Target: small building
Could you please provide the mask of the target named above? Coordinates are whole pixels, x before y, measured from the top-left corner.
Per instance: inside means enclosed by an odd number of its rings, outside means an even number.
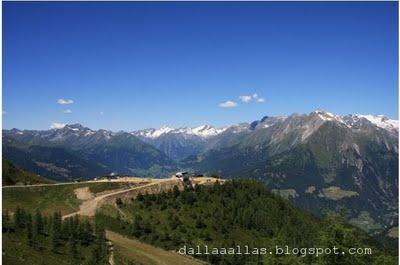
[[[188,181],[189,179],[189,173],[186,171],[182,171],[184,172],[177,172],[175,175],[175,177],[182,179],[184,181]]]

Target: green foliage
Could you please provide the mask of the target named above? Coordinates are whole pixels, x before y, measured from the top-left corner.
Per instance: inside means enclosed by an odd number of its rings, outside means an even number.
[[[319,264],[323,265],[340,264],[371,264],[381,257],[387,257],[390,261],[392,256],[387,253],[364,232],[345,223],[339,218],[331,217],[326,220],[322,220],[305,211],[293,207],[291,203],[272,193],[261,182],[246,180],[227,182],[223,185],[204,186],[182,191],[175,189],[168,193],[162,193],[158,195],[145,195],[140,199],[120,207],[128,215],[134,218],[126,220],[114,218],[101,214],[96,215],[96,219],[104,224],[109,229],[125,235],[136,237],[145,242],[170,250],[177,250],[183,246],[192,247],[199,245],[207,245],[211,248],[232,247],[239,245],[253,247],[265,247],[269,249],[274,249],[276,245],[300,248],[307,248],[315,246],[328,247],[338,246],[342,250],[346,250],[351,247],[370,247],[375,251],[373,256],[348,256],[338,258],[330,255],[319,259],[311,255],[304,257],[295,255],[193,255],[212,264]]]
[[[13,264],[17,265],[22,264],[42,265],[65,264],[94,264],[98,265],[107,264],[108,252],[108,246],[105,237],[104,229],[97,225],[95,231],[88,220],[81,220],[76,216],[62,220],[60,212],[55,212],[51,217],[45,217],[37,210],[33,218],[31,213],[21,208],[17,208],[13,217],[11,219],[7,212],[3,213],[3,260],[4,264]]]
[[[57,253],[58,248],[61,243],[61,239],[62,233],[61,229],[62,225],[62,220],[61,213],[59,212],[55,212],[51,223],[52,224],[51,227],[50,233],[51,237],[52,249],[53,252]]]
[[[116,201],[116,205],[120,207],[121,205],[122,207],[123,203],[121,199],[122,198],[117,198]]]
[[[92,183],[89,187],[90,192],[95,193],[103,192],[104,191],[122,188],[127,187],[129,187],[130,184],[125,182],[101,182],[97,183]]]
[[[94,237],[95,246],[92,250],[90,254],[89,258],[85,264],[86,265],[108,265],[107,256],[108,258],[108,247],[104,229],[96,223],[95,232],[95,239]]]

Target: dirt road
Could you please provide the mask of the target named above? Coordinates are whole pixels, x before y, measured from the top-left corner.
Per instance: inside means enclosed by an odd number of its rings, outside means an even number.
[[[120,182],[124,182],[131,183],[129,182],[135,183],[140,182],[153,181],[162,180],[160,179],[143,178],[133,177],[121,177],[123,178],[108,180],[92,180],[77,182],[64,182],[48,184],[42,184],[22,185],[16,185],[2,186],[2,188],[14,188],[35,187],[42,187],[53,186],[72,185],[84,184],[99,183],[107,183]]]
[[[164,184],[162,183],[168,183],[172,185],[179,185],[180,180],[175,178],[174,179],[158,179],[150,183],[143,185],[123,190],[119,190],[115,191],[112,190],[107,193],[96,197],[85,195],[88,199],[83,201],[79,207],[79,211],[69,214],[63,216],[63,219],[76,215],[89,216],[94,216],[97,209],[107,201],[109,201],[108,199],[120,196],[133,191],[139,191],[146,190],[146,188],[154,186],[159,186]],[[82,196],[83,190],[75,191]]]

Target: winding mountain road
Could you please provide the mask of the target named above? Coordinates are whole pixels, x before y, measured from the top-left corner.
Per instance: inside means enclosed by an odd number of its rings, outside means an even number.
[[[130,192],[135,191],[139,191],[145,190],[149,187],[155,186],[154,187],[163,185],[165,183],[172,185],[179,185],[180,180],[176,178],[171,178],[167,179],[160,179],[154,180],[150,183],[135,187],[122,190],[112,190],[107,193],[84,200],[80,206],[78,211],[63,216],[63,219],[77,215],[88,216],[90,217],[95,215],[97,209],[104,204],[105,201],[110,198],[116,197],[119,195],[123,195]]]

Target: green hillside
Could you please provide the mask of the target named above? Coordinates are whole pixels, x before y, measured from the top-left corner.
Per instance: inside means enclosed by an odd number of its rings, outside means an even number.
[[[46,184],[55,183],[55,181],[50,180],[34,174],[23,170],[21,170],[14,166],[10,161],[3,159],[2,160],[2,184],[3,186],[8,185],[23,185],[42,184]]]
[[[398,164],[397,137],[384,130],[379,130],[370,126],[362,130],[353,130],[342,124],[333,121],[329,121],[324,123],[304,140],[300,141],[302,135],[299,131],[294,129],[286,135],[279,126],[274,129],[269,127],[252,132],[245,136],[237,137],[236,141],[216,149],[212,149],[198,156],[187,160],[186,166],[202,172],[213,173],[220,173],[223,177],[236,178],[247,177],[262,180],[271,189],[283,191],[290,190],[295,194],[290,198],[295,205],[308,210],[320,216],[327,212],[335,212],[344,207],[348,213],[348,220],[360,220],[366,212],[370,217],[370,223],[366,226],[360,221],[353,222],[372,235],[379,233],[386,227],[390,227],[398,224],[398,186],[396,182],[398,174]],[[299,118],[301,122],[307,123],[307,121]],[[342,194],[335,194],[331,191],[336,191]],[[273,138],[270,134],[276,134]],[[297,124],[292,127],[297,128]]]
[[[306,211],[296,208],[288,201],[269,191],[263,183],[252,180],[236,180],[209,186],[198,186],[180,191],[177,188],[170,192],[156,195],[139,195],[136,200],[124,203],[120,200],[116,200],[119,210],[113,205],[103,206],[93,219],[80,220],[76,218],[60,221],[62,214],[67,214],[78,209],[81,201],[76,198],[74,191],[78,188],[87,187],[93,192],[114,189],[127,184],[105,183],[84,183],[38,187],[29,187],[7,188],[3,189],[3,260],[6,264],[103,264],[111,254],[115,265],[138,264],[168,264],[182,257],[174,253],[184,246],[189,249],[198,245],[221,249],[235,247],[264,248],[274,254],[268,252],[248,255],[212,255],[189,253],[192,257],[213,264],[301,264],[325,265],[338,264],[344,265],[371,264],[396,264],[396,257],[393,250],[384,248],[363,231],[347,224],[341,216],[330,216],[325,219],[318,218]],[[275,255],[276,246],[283,247],[287,245],[291,248],[330,248],[337,247],[342,255],[296,255]],[[113,244],[113,252],[100,252],[95,227],[102,227],[113,232],[108,233]],[[347,255],[351,247],[371,249],[372,255]],[[188,264],[198,264],[197,260],[184,258]],[[38,209],[44,214],[41,218],[36,217]],[[42,231],[38,233],[38,226],[43,226]],[[93,261],[100,256],[102,260]]]
[[[25,187],[26,186],[8,188],[4,188],[2,192],[3,198],[3,209],[6,209],[12,212],[18,207],[27,208],[34,210],[39,210],[45,214],[51,213],[55,211],[59,211],[64,215],[77,211],[81,202],[83,202],[76,197],[75,190],[79,188],[88,187],[93,194],[107,190],[117,189],[128,185],[127,183],[119,182],[99,182],[97,183],[79,183],[56,185],[47,186]]]
[[[128,204],[118,203],[123,215],[106,207],[96,215],[96,221],[105,226],[106,228],[168,250],[177,250],[186,244],[187,248],[206,245],[210,248],[225,248],[248,245],[250,249],[264,247],[275,252],[275,245],[302,248],[318,247],[325,248],[337,246],[341,255],[324,255],[317,257],[313,254],[302,257],[298,255],[277,255],[273,254],[259,255],[192,255],[213,264],[341,264],[345,265],[384,264],[396,264],[396,257],[388,251],[384,249],[362,230],[346,224],[340,216],[331,216],[322,220],[305,211],[294,207],[291,203],[272,193],[260,182],[245,180],[228,182],[222,185],[206,186],[200,186],[180,192],[176,188],[173,192],[156,195],[143,195]],[[372,255],[350,255],[348,250],[353,247],[372,249]]]

